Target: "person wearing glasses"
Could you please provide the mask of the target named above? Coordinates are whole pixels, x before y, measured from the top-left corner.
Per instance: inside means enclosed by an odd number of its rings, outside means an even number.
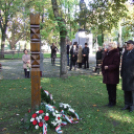
[[[105,54],[104,57],[102,65],[103,82],[103,83],[107,85],[106,86],[108,93],[109,103],[105,106],[112,107],[116,105],[116,86],[119,82],[119,69],[120,57],[119,52],[117,48],[117,45],[113,42],[112,42],[108,44],[108,49]]]
[[[121,109],[124,110],[129,109],[130,112],[133,112],[134,108],[134,41],[130,40],[124,43],[127,43],[126,48],[126,50],[123,55],[122,64],[121,74],[122,78],[122,88],[124,91],[124,96],[125,104],[124,108]]]

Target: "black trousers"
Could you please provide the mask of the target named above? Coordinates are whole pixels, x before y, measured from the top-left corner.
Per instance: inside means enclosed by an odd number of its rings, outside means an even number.
[[[124,93],[125,105],[129,106],[134,107],[134,91],[124,91]]]
[[[106,84],[107,89],[108,93],[109,104],[111,105],[115,105],[116,103],[116,84]]]
[[[29,78],[29,71],[26,70],[28,69],[24,69],[25,78]]]
[[[78,63],[78,67],[81,68],[82,68],[82,63]]]
[[[85,56],[84,58],[83,56],[84,68],[89,68],[88,56]]]
[[[72,68],[72,66],[76,66],[76,63],[77,59],[75,60],[70,60],[70,71]]]

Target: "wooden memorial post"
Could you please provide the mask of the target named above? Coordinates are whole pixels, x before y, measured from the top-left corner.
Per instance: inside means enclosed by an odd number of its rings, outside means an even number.
[[[32,67],[31,72],[31,106],[33,110],[35,107],[40,105],[41,101],[40,84],[40,24],[39,26],[40,22],[40,14],[32,14],[31,12],[30,17],[30,30],[31,34],[30,32],[31,38],[31,69]]]

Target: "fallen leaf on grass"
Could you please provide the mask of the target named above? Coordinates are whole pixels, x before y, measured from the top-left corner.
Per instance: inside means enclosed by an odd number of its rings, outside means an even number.
[[[93,107],[96,107],[98,105],[94,104]]]
[[[79,128],[79,130],[82,130],[82,128]]]
[[[8,128],[3,128],[2,131],[6,131],[7,129]]]
[[[98,112],[101,110],[97,109],[97,113]]]
[[[25,87],[24,89],[26,89]]]

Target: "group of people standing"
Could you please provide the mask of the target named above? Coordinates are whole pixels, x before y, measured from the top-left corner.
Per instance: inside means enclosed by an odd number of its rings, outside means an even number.
[[[77,42],[74,42],[72,46],[71,47],[71,42],[70,45],[68,41],[66,46],[67,48],[67,66],[70,66],[69,71],[71,71],[73,66],[74,66],[75,71],[78,65],[79,68],[82,68],[82,64],[84,64],[84,69],[89,68],[89,48],[87,43],[85,43],[85,47],[83,49],[82,46],[77,44]],[[70,55],[70,60],[69,57],[69,53]]]
[[[107,106],[112,107],[116,105],[116,87],[119,82],[119,75],[120,57],[120,50],[115,43],[109,43],[103,59],[101,69],[102,69],[103,81],[106,85],[106,86],[108,93],[109,101],[107,105]],[[129,109],[129,110],[131,113],[134,109],[134,43],[132,40],[128,40],[130,41],[124,42],[127,44],[125,48],[125,50],[122,57],[121,75],[122,79],[122,88],[124,92],[124,94],[125,106],[121,109],[124,110]]]

